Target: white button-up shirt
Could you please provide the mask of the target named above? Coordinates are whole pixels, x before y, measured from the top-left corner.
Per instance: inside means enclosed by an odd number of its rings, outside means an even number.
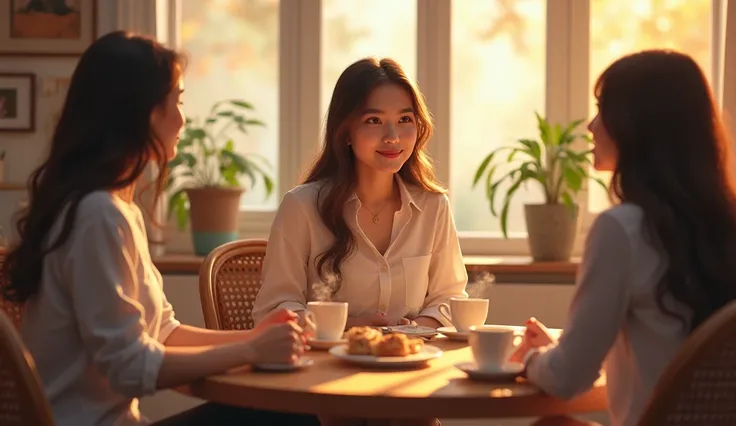
[[[23,339],[36,364],[46,395],[49,399],[55,423],[60,426],[122,426],[149,424],[139,413],[137,397],[154,393],[160,368],[164,358],[164,342],[179,324],[163,291],[163,279],[151,260],[143,217],[138,207],[104,191],[97,191],[88,195],[80,201],[73,230],[65,244],[45,257],[39,292],[26,302],[22,323]],[[52,231],[52,242],[66,216],[62,213]]]
[[[400,318],[431,317],[446,325],[452,324],[439,313],[438,306],[453,297],[467,297],[465,290],[467,276],[448,199],[444,194],[431,193],[412,185],[407,185],[397,176],[401,199],[401,207],[394,217],[390,244],[384,255],[380,254],[360,229],[356,218],[362,202],[354,195],[345,205],[345,217],[356,239],[356,250],[340,265],[344,280],[334,297],[321,281],[316,266],[316,258],[328,248],[334,239],[333,234],[324,225],[318,213],[316,199],[321,183],[311,183],[298,186],[285,194],[272,226],[263,267],[263,284],[252,313],[257,323],[271,310],[282,307],[297,311],[304,310],[308,301],[329,299],[349,302],[349,316],[356,317],[376,313],[384,313],[389,321],[397,323]]]

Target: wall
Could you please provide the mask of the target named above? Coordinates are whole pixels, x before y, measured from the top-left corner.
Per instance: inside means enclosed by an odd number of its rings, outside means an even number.
[[[36,129],[34,133],[0,133],[0,151],[6,150],[5,169],[5,182],[24,184],[30,174],[43,158],[53,131],[53,115],[58,112],[64,97],[64,80],[71,76],[78,59],[61,57],[20,57],[0,57],[0,72],[11,72],[34,73],[36,77]],[[20,202],[26,195],[21,191],[0,191],[0,224],[6,231],[10,229],[11,217],[18,208]],[[114,30],[117,26],[117,2],[109,0],[98,1],[97,20],[98,35]]]

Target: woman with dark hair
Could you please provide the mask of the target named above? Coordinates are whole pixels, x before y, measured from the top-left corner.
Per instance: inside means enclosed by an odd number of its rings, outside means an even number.
[[[98,39],[83,54],[74,73],[61,115],[53,136],[48,157],[29,179],[30,200],[17,225],[20,241],[9,251],[1,272],[9,284],[2,289],[5,298],[25,305],[21,333],[38,369],[58,426],[148,424],[138,411],[138,397],[245,364],[264,362],[294,363],[303,350],[304,337],[293,312],[277,310],[252,331],[214,331],[180,325],[164,293],[162,278],[151,260],[143,217],[133,199],[136,183],[149,163],[155,163],[162,172],[175,153],[183,121],[180,105],[183,62],[179,55],[152,40],[116,31]],[[162,424],[292,424],[302,417],[206,404]],[[160,194],[166,173],[160,173],[155,182],[156,200]]]
[[[425,146],[433,131],[431,117],[420,92],[395,61],[367,58],[350,65],[337,80],[328,112],[321,153],[302,184],[288,192],[283,198],[272,227],[263,268],[263,285],[254,306],[254,316],[259,323],[274,309],[283,308],[302,313],[308,301],[332,299],[348,303],[349,316],[347,326],[381,326],[413,323],[436,328],[450,323],[439,313],[438,306],[453,297],[465,297],[466,273],[448,199],[435,179]]]
[[[720,115],[702,71],[690,57],[671,51],[653,50],[629,55],[614,62],[600,77],[595,87],[599,111],[589,126],[595,141],[595,168],[613,172],[611,194],[619,203],[598,216],[589,234],[566,327],[559,342],[552,342],[538,321],[530,319],[522,349],[515,354],[526,359],[528,378],[548,393],[568,399],[590,388],[602,367],[606,372],[609,407],[613,425],[636,425],[658,379],[687,336],[717,310],[736,297],[736,199],[728,141]]]

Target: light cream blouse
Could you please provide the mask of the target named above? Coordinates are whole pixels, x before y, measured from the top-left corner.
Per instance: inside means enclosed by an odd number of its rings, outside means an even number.
[[[467,297],[465,290],[467,276],[448,199],[444,194],[430,193],[412,185],[407,185],[397,176],[401,199],[401,209],[395,213],[390,245],[384,255],[380,254],[360,229],[356,218],[362,202],[354,195],[345,205],[345,217],[356,238],[357,246],[354,252],[342,265],[344,280],[333,300],[346,301],[349,305],[349,316],[356,317],[373,313],[384,313],[390,321],[421,316],[431,317],[446,325],[451,325],[439,312],[438,305],[449,301],[450,297]],[[333,235],[323,224],[318,214],[316,200],[321,183],[309,183],[295,188],[285,194],[273,223],[263,266],[263,284],[252,311],[256,322],[262,320],[267,313],[281,306],[298,312],[304,309],[308,301],[329,298],[331,294],[320,281],[314,259],[327,249],[333,240]]]

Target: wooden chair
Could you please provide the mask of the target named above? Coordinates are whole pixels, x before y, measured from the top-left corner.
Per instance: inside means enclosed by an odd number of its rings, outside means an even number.
[[[4,312],[10,319],[13,323],[16,328],[19,329],[21,320],[22,306],[5,300],[0,294],[0,311]],[[0,270],[4,260],[4,249],[0,247]],[[6,284],[2,275],[0,273],[0,289],[2,289]]]
[[[25,348],[13,322],[4,313],[0,313],[0,425],[7,426],[50,426],[54,425],[50,407],[37,374],[35,365],[30,355]]]
[[[656,425],[661,426],[736,426],[736,300],[717,312],[690,335],[661,377],[639,423],[640,426]]]
[[[261,268],[267,245],[267,239],[247,239],[227,243],[215,249],[205,258],[200,273],[200,296],[206,327],[211,329],[228,330],[250,329],[254,327],[254,321],[251,314],[256,297],[261,287]]]

